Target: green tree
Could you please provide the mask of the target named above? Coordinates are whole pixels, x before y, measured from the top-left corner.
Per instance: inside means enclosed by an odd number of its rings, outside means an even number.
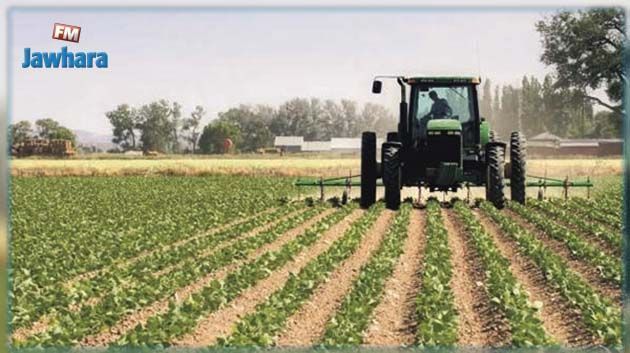
[[[362,132],[366,126],[362,125],[359,118],[358,110],[358,106],[356,102],[349,100],[343,99],[345,100],[341,100],[341,109],[343,113],[342,120],[338,126],[343,126],[342,132],[340,137],[355,137],[360,136]]]
[[[542,93],[542,85],[536,78],[532,76],[529,78],[525,75],[522,80],[521,89],[521,100],[520,119],[521,125],[526,136],[533,136],[542,132],[545,131],[544,122],[544,109]]]
[[[37,120],[35,123],[38,133],[38,137],[45,139],[61,139],[70,140],[75,147],[76,145],[76,137],[75,133],[71,130],[65,127],[60,125],[59,122],[49,118]]]
[[[49,138],[52,139],[60,139],[67,140],[71,141],[72,145],[76,147],[76,137],[75,133],[71,130],[65,127],[61,126],[59,126],[59,127],[50,133]]]
[[[139,124],[137,111],[129,106],[128,104],[123,104],[118,106],[115,110],[110,111],[105,114],[112,126],[112,133],[113,135],[112,142],[119,145],[123,150],[134,149],[137,147],[136,140],[136,130]]]
[[[164,99],[159,101],[144,105],[139,110],[139,128],[141,132],[140,141],[141,139],[143,151],[156,151],[164,153],[171,153],[177,150],[178,143],[176,134],[178,119],[181,107],[178,103],[171,103]]]
[[[483,85],[482,94],[479,100],[479,105],[480,115],[485,118],[490,122],[492,121],[492,106],[493,102],[492,93],[492,85],[490,79],[486,79]]]
[[[497,84],[497,86],[495,86],[493,98],[492,103],[492,115],[491,113],[492,120],[491,120],[493,123],[498,121],[500,116],[501,111],[500,100],[500,88]]]
[[[512,131],[522,130],[520,124],[520,90],[510,85],[506,86],[502,86],[499,118],[496,122],[496,131],[501,138],[506,139]]]
[[[29,121],[20,121],[14,124],[9,125],[10,139],[11,144],[16,144],[21,143],[28,139],[32,137],[33,133],[32,125]]]
[[[252,152],[260,148],[263,148],[271,145],[273,140],[273,136],[270,130],[268,121],[266,121],[269,110],[263,106],[252,107],[247,105],[240,105],[239,107],[230,109],[225,112],[220,112],[218,115],[220,121],[228,121],[239,128],[241,141],[238,146],[238,150],[246,152]]]
[[[361,113],[361,123],[365,128],[367,130],[375,131],[378,136],[384,137],[389,131],[397,131],[397,121],[388,109],[381,105],[370,103],[368,103],[363,106]]]
[[[50,134],[60,127],[59,122],[49,118],[45,119],[40,119],[35,122],[38,137],[44,139],[51,139]]]
[[[224,141],[229,138],[237,149],[241,143],[241,133],[238,126],[232,122],[224,120],[216,120],[205,126],[199,140],[199,147],[202,152],[208,154],[219,154],[224,152]]]
[[[536,28],[542,36],[543,52],[541,58],[544,63],[553,67],[557,75],[556,86],[565,89],[573,89],[585,98],[594,102],[615,112],[620,112],[622,108],[621,103],[623,84],[625,77],[622,67],[622,56],[624,44],[627,39],[624,29],[625,27],[624,10],[620,8],[599,8],[575,11],[562,11],[537,23]],[[600,88],[604,88],[610,102],[606,102],[591,93]]]
[[[182,131],[186,132],[185,140],[190,144],[193,155],[195,153],[200,133],[198,132],[201,120],[206,113],[203,107],[198,105],[194,108],[196,109],[191,113],[191,117],[183,120]]]

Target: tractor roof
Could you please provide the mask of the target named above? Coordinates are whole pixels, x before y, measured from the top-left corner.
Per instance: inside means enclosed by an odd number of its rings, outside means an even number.
[[[424,83],[425,84],[479,84],[481,81],[480,77],[465,77],[455,76],[451,77],[445,76],[437,76],[433,77],[410,77],[406,79],[406,82],[410,84]]]

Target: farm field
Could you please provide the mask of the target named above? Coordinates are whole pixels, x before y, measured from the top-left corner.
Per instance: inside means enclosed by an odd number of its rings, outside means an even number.
[[[291,178],[222,176],[197,177],[18,177],[12,179],[11,212],[11,339],[14,346],[111,346],[130,345],[258,347],[327,345],[408,346],[553,346],[621,345],[621,183],[611,182],[597,189],[591,198],[530,200],[526,206],[511,203],[501,211],[483,201],[469,202],[453,199],[446,204],[431,198],[416,206],[407,200],[397,212],[386,210],[381,201],[364,211],[354,202],[344,205],[298,197]]]

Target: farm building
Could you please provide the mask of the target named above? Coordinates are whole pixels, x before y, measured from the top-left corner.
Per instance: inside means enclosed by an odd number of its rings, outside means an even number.
[[[361,138],[332,138],[330,142],[332,152],[349,153],[360,152],[361,146]]]
[[[527,140],[527,147],[529,154],[534,155],[552,155],[556,154],[558,145],[561,139],[562,138],[547,132],[545,132],[528,139]]]
[[[617,156],[622,155],[623,151],[623,139],[600,139],[599,142],[599,156]]]
[[[597,140],[562,140],[559,144],[557,154],[560,155],[574,155],[599,156],[599,144]]]
[[[550,133],[546,132],[527,139],[527,145],[528,153],[532,156],[569,156],[573,155],[592,156],[620,156],[622,153],[622,145],[623,143],[621,139],[563,139]]]
[[[274,142],[274,147],[279,148],[284,152],[299,152],[302,150],[302,146],[304,142],[303,136],[276,136]]]
[[[302,145],[301,150],[303,152],[327,152],[331,151],[331,143],[328,141],[304,141]]]

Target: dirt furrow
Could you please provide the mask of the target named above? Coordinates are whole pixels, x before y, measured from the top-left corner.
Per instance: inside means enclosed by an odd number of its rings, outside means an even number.
[[[196,239],[203,237],[210,236],[230,228],[237,224],[246,222],[256,217],[272,212],[278,208],[276,207],[271,207],[267,209],[243,219],[239,219],[199,233],[193,236],[179,240],[168,245],[144,251],[130,258],[121,260],[113,263],[108,268],[104,269],[103,268],[83,273],[76,276],[64,283],[64,287],[68,289],[81,281],[90,279],[96,276],[103,271],[109,269],[112,267],[126,267],[140,260],[157,252],[164,252],[187,243]]]
[[[493,238],[502,255],[510,261],[510,269],[514,276],[527,292],[531,302],[539,302],[543,304],[539,315],[545,331],[559,343],[565,346],[581,346],[597,344],[596,339],[588,332],[581,319],[579,313],[572,309],[568,303],[557,290],[547,284],[543,273],[532,261],[520,253],[517,244],[500,230],[498,226],[479,211],[475,210],[475,214],[484,228]]]
[[[485,289],[484,284],[486,279],[484,271],[474,250],[468,243],[468,238],[462,227],[458,222],[456,216],[452,210],[441,209],[445,226],[448,232],[448,240],[452,253],[451,259],[453,266],[453,276],[451,280],[451,288],[453,289],[455,304],[459,316],[458,327],[459,346],[478,346],[493,347],[509,345],[510,339],[509,328],[505,319],[498,309],[492,305]]]
[[[561,241],[549,237],[545,232],[541,231],[534,225],[530,223],[511,210],[504,211],[518,224],[526,229],[541,241],[551,250],[563,258],[575,272],[579,275],[601,295],[610,299],[621,306],[621,288],[613,284],[602,279],[596,268],[588,264],[582,259],[572,254],[569,248]]]
[[[199,291],[216,279],[222,279],[229,273],[244,264],[256,258],[269,251],[274,251],[279,249],[286,243],[306,230],[320,220],[335,210],[328,209],[305,222],[281,235],[271,243],[263,245],[245,258],[211,273],[194,283],[178,290],[170,297],[153,303],[127,316],[114,325],[99,334],[88,336],[82,340],[81,345],[86,346],[105,346],[115,341],[132,329],[138,325],[146,323],[150,317],[166,312],[168,309],[170,299],[174,299],[179,305],[191,295]]]
[[[361,266],[367,263],[372,253],[377,249],[387,230],[395,212],[384,210],[370,230],[364,236],[363,240],[358,249],[335,270],[331,273],[326,282],[318,287],[308,301],[302,306],[300,310],[289,318],[286,328],[279,335],[275,343],[280,346],[309,346],[314,344],[320,339],[324,332],[326,323],[340,306],[345,296],[351,288],[354,279],[358,274]]]
[[[291,274],[297,274],[301,269],[331,246],[334,241],[341,237],[354,221],[358,219],[364,212],[363,210],[355,210],[351,214],[329,229],[310,247],[299,254],[291,261],[280,269],[274,272],[267,278],[256,285],[246,290],[227,306],[211,314],[200,322],[194,332],[174,341],[175,346],[205,346],[214,345],[219,337],[228,335],[240,318],[254,311],[255,307],[284,285]]]
[[[414,344],[416,327],[415,310],[415,299],[421,285],[421,275],[426,238],[424,233],[425,221],[425,212],[418,210],[412,210],[407,238],[404,245],[404,250],[391,276],[387,281],[384,288],[384,295],[381,302],[375,309],[373,315],[373,321],[364,335],[364,344],[374,346],[409,346]]]

